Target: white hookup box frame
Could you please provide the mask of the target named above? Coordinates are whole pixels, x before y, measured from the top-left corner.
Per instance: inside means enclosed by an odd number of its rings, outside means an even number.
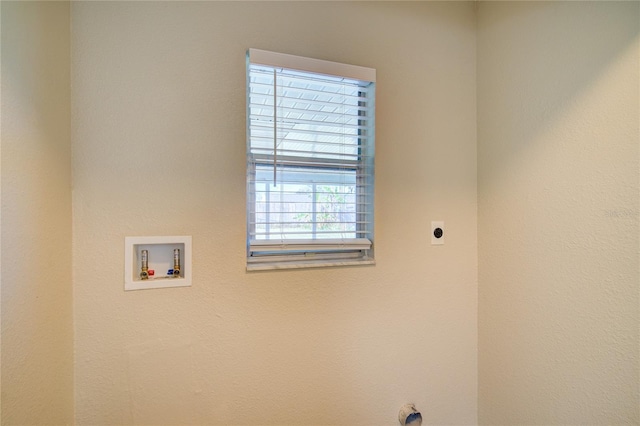
[[[147,236],[145,237],[125,237],[125,291],[161,288],[192,286],[192,236]],[[155,272],[147,279],[142,279],[140,275],[142,264],[141,255],[143,249],[148,251],[148,269]],[[174,268],[174,249],[180,250],[180,274],[175,276],[168,275],[168,271]]]

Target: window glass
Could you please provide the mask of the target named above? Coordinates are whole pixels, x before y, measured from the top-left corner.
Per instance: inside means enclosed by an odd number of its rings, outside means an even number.
[[[247,83],[247,260],[249,269],[330,265],[348,258],[352,262],[373,263],[373,183],[375,82],[309,71],[316,65],[342,65],[273,53],[276,58],[303,64],[303,70],[251,62],[251,49],[248,58]],[[271,58],[268,52],[260,51],[260,58]],[[314,254],[321,254],[319,261]]]

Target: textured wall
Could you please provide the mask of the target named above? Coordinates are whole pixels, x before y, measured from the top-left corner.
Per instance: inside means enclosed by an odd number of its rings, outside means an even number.
[[[396,424],[398,410],[405,402],[416,402],[429,424],[474,424],[477,412],[477,344],[475,15],[473,3],[285,2],[157,2],[79,2],[72,4],[72,41],[74,278],[77,424],[317,424],[348,425]],[[377,68],[378,74],[376,188],[376,267],[245,273],[245,51],[248,46]],[[123,292],[123,242],[126,235],[193,235],[193,287],[185,288]],[[429,220],[446,220],[447,245],[432,247],[429,243]]]
[[[478,33],[479,364],[479,419],[481,424],[640,424],[638,351],[639,345],[639,148],[639,50],[640,2],[482,2],[479,7]]]
[[[71,184],[70,101],[70,8],[68,3],[12,2],[2,1],[1,6],[1,107],[2,111],[1,132],[1,241],[2,389],[2,425],[71,424],[73,420],[73,345],[71,263]]]

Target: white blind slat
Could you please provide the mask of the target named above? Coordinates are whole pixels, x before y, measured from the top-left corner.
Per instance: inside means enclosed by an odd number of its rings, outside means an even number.
[[[314,250],[319,248],[324,251],[331,250],[364,250],[370,248],[372,242],[365,238],[355,238],[351,239],[304,239],[288,241],[284,240],[277,241],[271,240],[267,241],[261,240],[251,240],[250,245],[251,251],[261,251],[276,252],[297,251]]]

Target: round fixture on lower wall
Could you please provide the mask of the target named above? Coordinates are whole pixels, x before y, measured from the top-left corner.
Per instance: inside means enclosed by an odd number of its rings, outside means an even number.
[[[400,408],[398,417],[400,425],[405,426],[422,426],[422,417],[420,412],[416,410],[415,404],[406,404]]]

